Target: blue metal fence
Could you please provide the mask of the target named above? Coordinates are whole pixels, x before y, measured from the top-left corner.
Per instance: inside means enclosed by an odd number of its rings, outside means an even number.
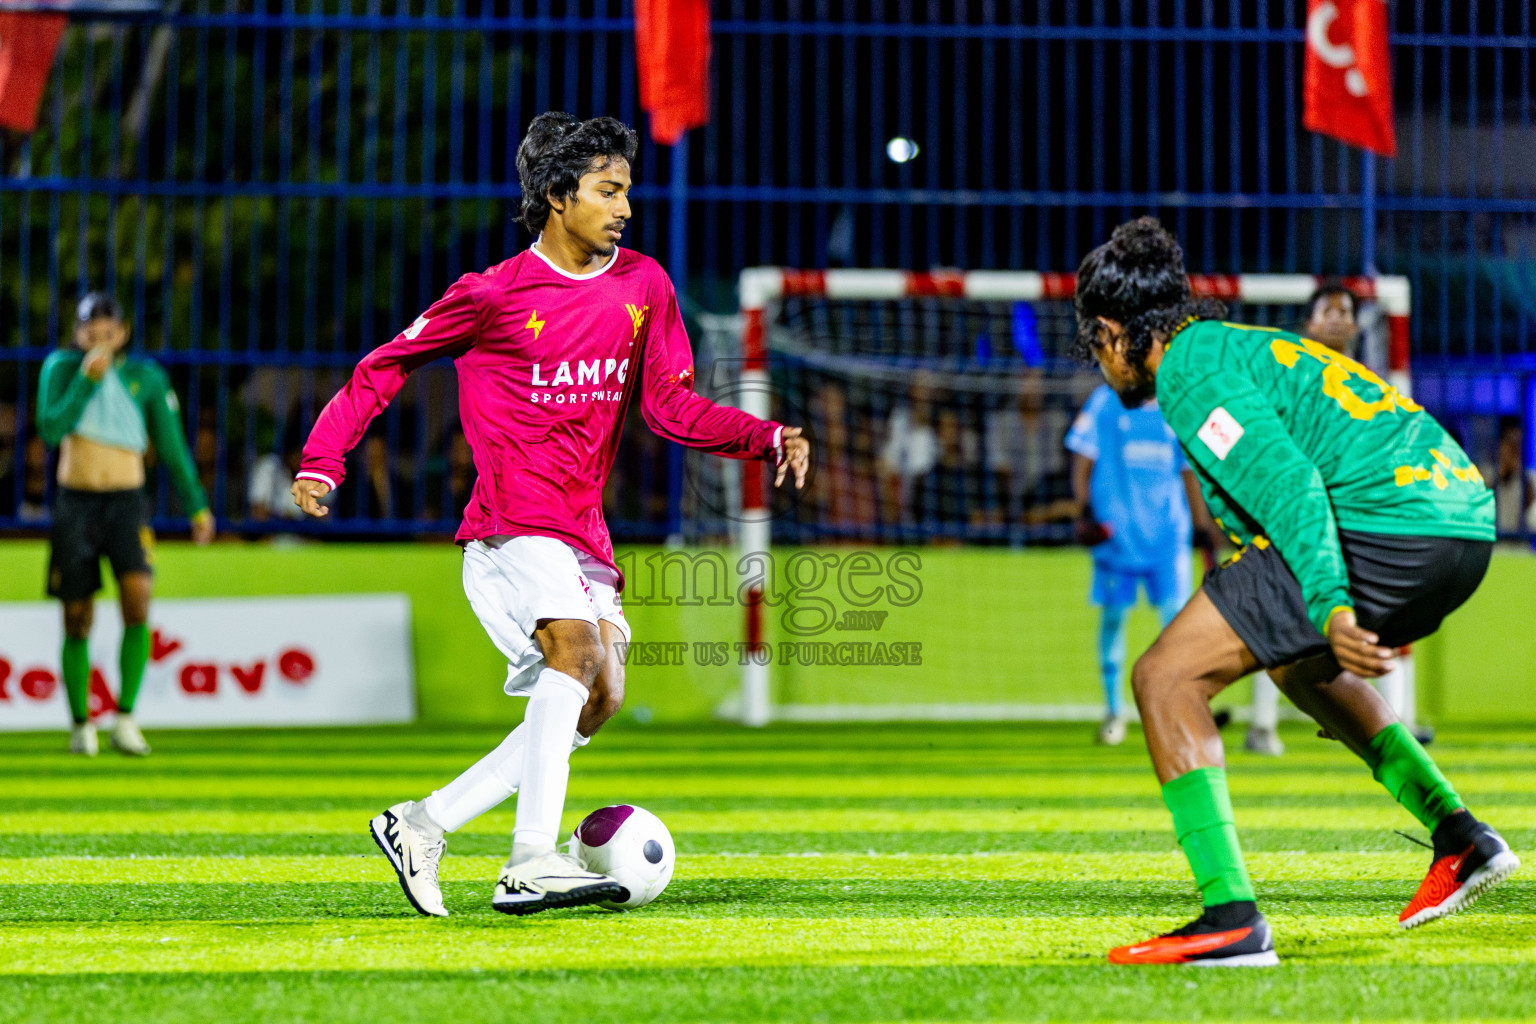
[[[1482,420],[1518,410],[1525,384],[1493,388],[1491,404],[1453,382],[1499,372],[1525,382],[1536,347],[1536,86],[1532,6],[1522,0],[1423,0],[1392,5],[1399,158],[1374,161],[1301,129],[1302,4],[1270,0],[1218,5],[1208,0],[715,0],[712,124],[675,149],[641,144],[632,245],[661,259],[700,306],[730,309],[736,271],[753,264],[1068,269],[1121,218],[1152,210],[1180,233],[1195,271],[1358,273],[1367,262],[1413,279],[1415,361],[1445,403],[1447,415]],[[509,220],[517,193],[512,157],[522,128],[543,109],[612,114],[640,126],[631,6],[621,0],[172,0],[161,12],[81,15],[66,34],[34,135],[0,139],[0,431],[0,528],[45,521],[50,469],[31,428],[37,366],[68,330],[66,311],[80,291],[106,286],[127,303],[137,345],[170,366],[217,513],[236,529],[273,529],[252,515],[249,477],[263,455],[281,460],[360,353],[394,334],[460,273],[489,265],[529,242]],[[450,530],[467,483],[450,367],[424,370],[362,448],[329,530],[389,535]],[[615,534],[638,539],[680,528],[679,456],[632,429],[611,487]],[[886,142],[899,135],[919,144],[917,159],[893,163]],[[176,511],[160,481],[161,516]]]

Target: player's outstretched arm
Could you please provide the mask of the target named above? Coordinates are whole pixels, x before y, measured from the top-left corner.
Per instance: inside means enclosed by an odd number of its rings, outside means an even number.
[[[401,389],[410,373],[440,357],[459,357],[474,345],[479,335],[478,304],[473,291],[480,275],[465,275],[406,330],[361,358],[350,379],[322,410],[305,444],[297,482],[324,484],[324,488],[313,495],[316,499],[340,485],[345,477],[345,455],[359,442],[369,425]],[[295,502],[311,516],[323,516],[324,510],[310,510],[294,489]]]
[[[792,469],[797,454],[803,466],[796,479],[803,479],[803,467],[808,464],[809,446],[798,430],[714,402],[692,391],[694,376],[692,351],[670,283],[663,279],[650,292],[653,303],[643,331],[644,346],[641,358],[641,413],[648,426],[660,436],[692,448],[737,459],[771,460]]]
[[[1168,391],[1171,400],[1161,402],[1163,414],[1202,473],[1260,525],[1266,538],[1275,545],[1299,583],[1314,626],[1325,636],[1330,618],[1339,608],[1352,608],[1349,585],[1332,506],[1318,468],[1296,443],[1277,415],[1272,400],[1241,374],[1198,367],[1196,379],[1177,379],[1169,389],[1159,375],[1159,399]]]

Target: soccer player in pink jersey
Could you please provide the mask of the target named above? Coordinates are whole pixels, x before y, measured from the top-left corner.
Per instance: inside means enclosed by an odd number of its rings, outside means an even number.
[[[631,637],[618,598],[623,586],[602,512],[601,493],[615,457],[626,409],[638,385],[643,418],[661,437],[727,457],[775,461],[779,485],[790,471],[803,487],[810,446],[799,430],[718,405],[693,392],[692,354],[671,282],[654,260],[617,246],[631,212],[628,197],[637,136],[615,119],[547,113],[534,120],[517,153],[522,222],[536,238],[532,247],[482,272],[465,275],[401,334],[366,355],[314,424],[293,489],[295,502],[312,517],[328,514],[317,500],[342,483],[345,456],[414,370],[441,357],[454,358],[459,373],[461,418],[479,475],[456,537],[464,549],[464,586],[472,608],[509,664],[505,692],[530,698],[523,722],[487,756],[425,799],[395,804],[370,821],[371,834],[396,871],[408,899],[420,913],[447,916],[437,878],[447,834],[518,793],[511,857],[494,887],[493,907],[518,915],[620,897],[621,885],[555,849],[572,753],[621,707],[624,687],[621,648]]]

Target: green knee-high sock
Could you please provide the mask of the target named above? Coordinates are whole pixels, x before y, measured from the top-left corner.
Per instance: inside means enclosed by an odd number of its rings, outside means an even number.
[[[1378,733],[1370,742],[1365,758],[1376,780],[1383,785],[1396,800],[1427,828],[1433,831],[1447,816],[1466,807],[1453,788],[1420,744],[1402,723],[1395,723]]]
[[[1208,907],[1241,900],[1253,901],[1255,897],[1238,842],[1224,768],[1204,766],[1177,777],[1163,786],[1163,798],[1172,814],[1179,843],[1189,861],[1202,895],[1204,905]]]
[[[128,714],[132,712],[148,660],[150,636],[147,624],[141,624],[125,626],[120,649],[120,675],[121,683],[118,704],[121,713]]]
[[[88,641],[83,638],[78,639],[65,637],[63,648],[62,661],[64,684],[73,720],[77,725],[88,721],[89,660]]]

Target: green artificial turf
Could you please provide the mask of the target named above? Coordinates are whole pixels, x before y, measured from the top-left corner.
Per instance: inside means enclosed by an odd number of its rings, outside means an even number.
[[[605,802],[640,802],[669,823],[680,851],[676,878],[658,903],[629,915],[580,910],[509,919],[490,910],[489,896],[513,821],[509,805],[453,834],[442,874],[450,919],[417,917],[364,829],[382,806],[431,791],[496,743],[495,732],[388,729],[287,732],[158,732],[149,760],[68,758],[61,735],[6,736],[0,755],[0,1020],[33,1021],[689,1021],[1512,1020],[1536,1017],[1536,888],[1520,874],[1458,917],[1407,933],[1395,925],[1429,858],[1393,831],[1424,834],[1340,747],[1290,731],[1290,752],[1278,761],[1233,753],[1230,785],[1259,898],[1274,927],[1283,965],[1267,972],[1108,967],[1103,952],[1183,922],[1199,905],[1136,733],[1122,749],[1093,748],[1084,726],[907,726],[740,729],[613,729],[574,757],[566,827]],[[1447,730],[1432,751],[1470,804],[1524,852],[1536,846],[1536,730]]]

